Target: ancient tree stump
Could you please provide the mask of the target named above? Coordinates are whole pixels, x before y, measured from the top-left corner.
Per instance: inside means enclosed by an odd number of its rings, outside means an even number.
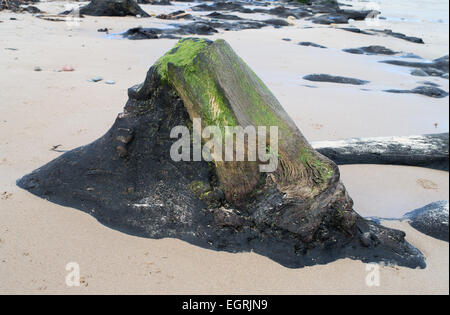
[[[353,209],[353,203],[340,180],[339,170],[336,164],[313,149],[267,87],[225,41],[185,38],[151,67],[144,82],[129,89],[129,100],[111,128],[104,136],[90,144],[70,151],[18,181],[18,185],[43,198],[88,212],[107,225],[125,232],[153,238],[176,237],[204,247],[235,252],[252,250],[269,257],[287,266],[296,267],[329,262],[339,258],[348,257],[365,261],[387,261],[411,267],[425,267],[423,255],[405,240],[405,233],[383,227],[360,217]],[[215,125],[219,131],[230,127],[277,127],[278,134],[257,139],[258,146],[266,149],[266,155],[278,161],[276,168],[269,172],[260,172],[263,159],[249,160],[250,149],[243,155],[248,159],[227,161],[215,145],[226,143],[227,134],[213,138],[212,161],[176,161],[171,158],[172,147],[180,140],[170,136],[176,126],[186,126],[188,131],[194,132],[199,118],[201,127]],[[196,142],[208,143],[212,138],[206,136]],[[198,143],[190,143],[189,158]],[[243,146],[248,149],[251,143],[249,136]],[[277,140],[279,145],[272,147],[273,140]],[[236,145],[238,141],[233,137],[231,141]],[[232,154],[239,154],[235,147]]]

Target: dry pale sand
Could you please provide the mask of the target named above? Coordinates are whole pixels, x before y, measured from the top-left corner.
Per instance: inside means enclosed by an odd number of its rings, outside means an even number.
[[[77,210],[59,206],[36,197],[16,187],[15,180],[62,154],[50,150],[51,146],[62,145],[59,149],[66,150],[91,142],[106,132],[125,103],[127,88],[143,80],[146,72],[156,59],[175,44],[174,40],[131,41],[107,38],[96,29],[111,26],[117,33],[137,25],[150,25],[154,20],[127,18],[85,18],[78,27],[38,19],[28,14],[16,14],[1,12],[0,18],[0,108],[0,293],[54,294],[125,293],[151,294],[166,293],[207,294],[324,294],[328,293],[383,294],[449,294],[449,244],[421,234],[404,222],[390,221],[384,224],[406,231],[408,240],[426,255],[428,267],[422,271],[398,267],[381,267],[380,287],[367,287],[365,280],[367,273],[365,264],[347,259],[325,265],[299,269],[288,269],[262,256],[252,253],[233,254],[206,250],[175,239],[156,240],[133,237],[105,227],[90,216]],[[347,137],[405,135],[448,131],[448,99],[434,99],[416,95],[395,95],[379,92],[386,88],[411,88],[424,79],[410,76],[407,70],[377,63],[384,58],[373,56],[359,56],[343,53],[339,49],[374,44],[381,44],[395,50],[415,53],[427,58],[436,58],[448,53],[448,32],[426,45],[418,45],[388,37],[359,35],[326,27],[304,29],[303,22],[289,28],[220,33],[212,38],[225,38],[268,85],[310,141],[339,139]],[[413,167],[354,165],[341,167],[342,178],[355,202],[355,208],[364,216],[399,217],[404,213],[433,201],[449,198],[448,173]],[[355,77],[371,81],[364,92],[357,87],[304,81],[301,77],[311,73],[325,73]],[[70,262],[77,262],[81,267],[82,286],[77,288],[65,286],[66,266]],[[297,46],[297,41],[311,41],[331,47],[327,50]],[[86,82],[95,75],[116,81],[115,85]],[[58,13],[64,4],[44,3],[40,7]],[[432,78],[436,82],[448,91],[448,80]],[[74,72],[57,72],[66,64],[75,68]],[[34,66],[41,66],[42,72],[33,71]],[[284,37],[292,38],[291,42],[281,41]],[[10,22],[12,15],[19,20]]]

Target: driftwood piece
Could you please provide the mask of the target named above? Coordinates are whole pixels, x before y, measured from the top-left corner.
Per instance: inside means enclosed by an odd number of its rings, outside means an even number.
[[[410,136],[386,137],[358,138],[354,138],[336,141],[321,141],[312,143],[313,148],[339,165],[352,164],[385,164],[398,165],[417,166],[440,170],[449,171],[449,133],[441,133],[437,134]]]

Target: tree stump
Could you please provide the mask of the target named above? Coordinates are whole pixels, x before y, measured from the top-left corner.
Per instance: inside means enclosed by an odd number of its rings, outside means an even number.
[[[385,261],[411,267],[425,267],[424,256],[406,241],[404,232],[386,228],[364,219],[353,210],[353,203],[340,180],[339,169],[333,162],[313,149],[267,87],[225,41],[187,38],[182,40],[151,67],[144,82],[129,89],[129,99],[110,130],[101,138],[90,144],[70,151],[19,180],[18,185],[37,195],[54,202],[86,211],[106,225],[128,233],[154,238],[175,237],[203,247],[234,252],[251,250],[269,257],[286,266],[297,267],[329,262],[339,258],[348,257],[365,261]],[[278,148],[267,148],[267,156],[277,156],[279,166],[271,172],[260,172],[263,160],[224,161],[222,152],[211,150],[213,161],[174,161],[171,157],[171,148],[178,140],[170,136],[174,127],[185,126],[193,133],[196,119],[201,119],[201,127],[215,125],[220,130],[230,127],[266,126],[278,127]],[[256,142],[263,147],[272,144],[270,136]],[[214,138],[214,144],[225,143],[227,135],[218,139]],[[192,141],[189,148],[191,153],[196,144]],[[211,139],[206,137],[200,140],[204,144]],[[248,138],[244,146],[250,146]]]

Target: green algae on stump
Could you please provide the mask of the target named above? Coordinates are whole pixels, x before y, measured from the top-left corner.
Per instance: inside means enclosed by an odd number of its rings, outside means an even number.
[[[202,118],[202,127],[215,125],[222,129],[226,126],[274,126],[278,127],[279,136],[278,145],[279,168],[274,173],[278,187],[290,197],[313,198],[325,190],[338,180],[339,176],[332,176],[337,169],[332,162],[312,149],[294,123],[268,88],[224,40],[209,41],[205,39],[187,38],[179,41],[175,47],[157,61],[155,65],[162,81],[173,87],[182,99],[191,118]],[[227,197],[230,201],[244,200],[257,187],[260,177],[260,173],[256,163],[248,161],[243,162],[235,161],[231,162],[215,161],[218,175]],[[300,158],[308,152],[307,159]]]

